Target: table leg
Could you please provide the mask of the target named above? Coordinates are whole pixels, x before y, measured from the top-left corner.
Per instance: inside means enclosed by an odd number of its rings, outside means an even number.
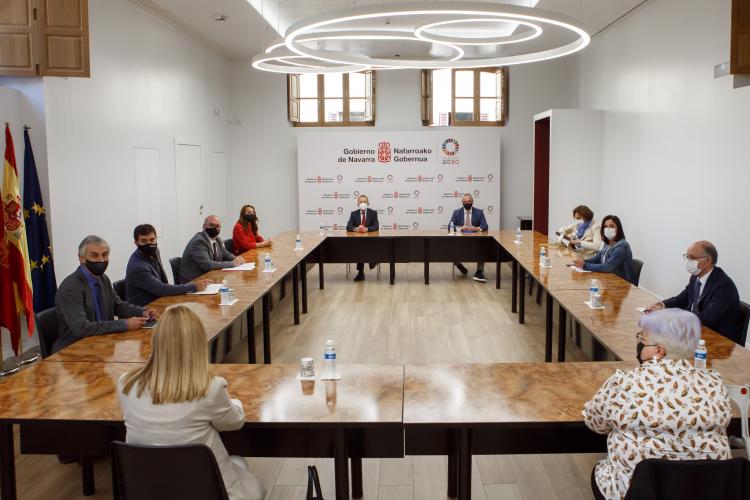
[[[302,313],[306,315],[308,311],[307,282],[307,270],[305,261],[303,261],[299,264],[300,270],[301,283],[302,293],[302,299],[301,297],[302,305]]]
[[[319,248],[319,289],[324,289],[324,263],[323,246],[322,244]]]
[[[553,298],[549,290],[546,295],[546,303],[545,326],[545,362],[552,362],[552,336],[553,322],[552,318],[553,310]]]
[[[558,362],[564,362],[565,360],[566,333],[567,319],[567,313],[565,309],[560,305],[559,309],[558,322],[559,322],[558,329]]]
[[[448,475],[447,496],[451,498],[456,498],[458,495],[458,453],[454,451],[448,454]]]
[[[430,239],[425,237],[424,242],[424,279],[425,285],[429,285],[429,270],[430,248]]]
[[[334,446],[334,460],[335,482],[335,496],[336,500],[349,500],[349,468],[346,441],[344,429],[338,429],[335,431]]]
[[[263,320],[263,333],[264,355],[264,364],[271,364],[271,355],[270,332],[270,292],[267,293],[262,296]]]
[[[247,333],[247,337],[248,361],[251,365],[256,363],[255,325],[254,306],[251,306],[246,313]]]
[[[524,324],[525,320],[525,272],[519,264],[519,270],[518,274],[519,278],[518,283],[519,287],[518,296],[518,304],[519,324]]]
[[[501,255],[499,247],[498,250],[498,255],[496,263],[496,289],[501,289]]]
[[[395,280],[395,238],[391,238],[390,243],[390,284],[394,286]]]
[[[8,423],[0,423],[0,498],[3,500],[17,500],[16,490],[15,460],[14,451],[14,440],[12,424]]]
[[[472,465],[471,442],[471,431],[468,429],[460,429],[459,434],[458,467],[458,500],[471,500]]]
[[[518,268],[518,264],[516,260],[512,260],[512,288],[511,292],[512,306],[511,308],[513,313],[517,313],[517,302]]]
[[[293,309],[294,325],[299,325],[300,321],[299,314],[299,271],[297,266],[294,266],[292,273],[292,281]]]
[[[351,477],[351,485],[352,491],[351,496],[354,498],[362,498],[363,496],[362,460],[362,457],[350,457]]]
[[[96,491],[95,486],[94,472],[93,461],[93,457],[87,456],[80,456],[81,463],[83,488],[83,496],[90,496],[94,495]]]

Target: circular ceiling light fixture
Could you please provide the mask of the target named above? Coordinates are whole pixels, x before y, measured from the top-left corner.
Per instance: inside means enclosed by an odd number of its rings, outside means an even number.
[[[287,50],[282,50],[282,42],[275,42],[266,50],[267,54],[253,58],[252,66],[258,69],[286,73],[302,73],[294,63],[309,73],[348,72],[370,69],[399,69],[470,68],[524,64],[562,57],[580,51],[590,43],[590,36],[575,20],[561,14],[534,8],[513,5],[454,1],[384,4],[345,9],[334,13],[315,16],[297,22],[288,29],[283,43]],[[443,50],[437,57],[431,53],[428,58],[402,57],[375,57],[359,51],[330,50],[310,47],[308,42],[332,40],[390,41],[395,40],[428,42],[453,51],[453,55],[446,57]],[[509,26],[496,32],[511,31],[503,36],[447,36],[435,33],[435,28],[471,23],[505,23]],[[499,47],[511,44],[518,48],[524,42],[547,36],[550,32],[564,35],[540,50],[538,44],[528,50],[517,51],[510,56],[499,53]],[[499,46],[491,56],[473,49],[469,56],[460,46]],[[512,33],[519,25],[527,28],[518,33]]]

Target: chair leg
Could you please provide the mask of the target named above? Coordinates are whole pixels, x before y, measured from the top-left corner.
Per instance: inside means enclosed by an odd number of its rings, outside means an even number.
[[[348,278],[350,274],[350,264],[348,261],[346,264],[346,277]]]
[[[536,297],[536,301],[537,305],[541,305],[542,288],[540,284],[536,283],[537,289]]]
[[[381,267],[379,261],[377,264],[377,277],[379,280],[381,272]]]
[[[82,482],[83,486],[82,488],[84,496],[91,496],[95,494],[96,490],[95,485],[93,461],[93,457],[89,456],[81,456],[80,458],[82,477]]]

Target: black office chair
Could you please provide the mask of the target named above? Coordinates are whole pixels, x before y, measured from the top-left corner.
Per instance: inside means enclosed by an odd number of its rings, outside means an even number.
[[[642,260],[636,259],[632,259],[632,283],[634,286],[638,286],[642,269],[644,264]]]
[[[181,261],[181,257],[169,258],[169,262],[172,270],[174,284],[179,285],[180,283],[179,276]]]
[[[113,287],[115,291],[121,300],[125,301],[126,300],[126,281],[123,279],[114,282]]]
[[[750,324],[750,304],[740,301],[740,309],[742,325],[741,335],[738,342],[740,346],[745,346],[747,339],[748,327]]]
[[[224,245],[227,251],[234,254],[233,241],[233,239],[232,238],[228,238],[230,239],[223,240]]]
[[[750,499],[750,464],[745,458],[736,458],[728,460],[678,460],[648,459],[638,463],[634,471],[629,489],[624,500],[656,500],[660,499],[683,500]]]
[[[111,443],[112,459],[113,500],[181,500],[190,498],[205,500],[228,500],[228,495],[215,457],[210,448],[204,445],[160,446],[149,446],[128,444],[118,441]]]
[[[53,353],[53,346],[59,335],[59,319],[55,308],[53,307],[35,314],[35,319],[36,327],[38,332],[41,354],[44,359]]]

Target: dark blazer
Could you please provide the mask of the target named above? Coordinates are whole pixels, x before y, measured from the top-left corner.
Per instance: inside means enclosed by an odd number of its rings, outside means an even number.
[[[583,269],[594,272],[604,272],[616,274],[627,281],[633,283],[634,274],[633,276],[632,252],[628,242],[625,239],[617,241],[612,247],[605,243],[601,250],[595,256],[585,259]]]
[[[225,269],[233,266],[234,255],[226,249],[220,237],[216,237],[218,258],[214,260],[212,247],[208,235],[203,231],[195,234],[186,247],[183,254],[180,266],[179,279],[179,283],[188,283],[194,279],[212,270]]]
[[[190,283],[183,285],[175,285],[169,284],[161,262],[160,253],[153,258],[146,256],[140,250],[136,249],[129,259],[126,270],[126,295],[130,303],[140,306],[145,306],[160,297],[167,296],[181,295],[196,291],[196,286]]]
[[[59,336],[53,346],[53,353],[85,337],[117,332],[126,332],[126,323],[123,318],[142,316],[144,309],[121,300],[114,290],[109,279],[105,274],[100,277],[102,290],[103,300],[102,308],[103,316],[101,321],[96,321],[92,292],[82,270],[79,268],[70,275],[64,279],[57,291],[55,300],[57,313],[59,320]],[[115,315],[121,319],[114,320]]]
[[[472,207],[471,224],[474,227],[479,227],[483,231],[488,231],[488,224],[482,210],[475,207]],[[456,227],[460,227],[464,226],[465,211],[463,207],[453,212],[451,220]]]
[[[375,210],[368,208],[365,214],[365,225],[367,228],[368,232],[379,231],[379,223],[377,213]],[[351,213],[350,218],[347,224],[346,230],[352,232],[361,224],[361,211],[358,209]]]
[[[742,328],[742,320],[740,310],[738,290],[733,282],[721,268],[715,266],[705,285],[699,298],[695,312],[703,325],[714,330],[735,342],[739,341]],[[696,276],[691,276],[688,285],[679,295],[662,301],[665,307],[692,310],[692,305],[695,300],[694,291]]]

